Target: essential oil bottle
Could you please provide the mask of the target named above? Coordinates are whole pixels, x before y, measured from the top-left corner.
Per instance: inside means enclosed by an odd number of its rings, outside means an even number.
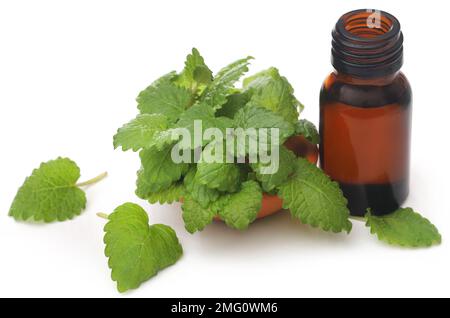
[[[338,21],[332,33],[332,64],[335,70],[324,81],[320,96],[320,131],[321,135],[320,154],[321,167],[332,179],[338,182],[347,200],[351,215],[362,216],[369,207],[373,214],[387,214],[397,209],[408,196],[409,188],[410,139],[412,106],[412,92],[407,79],[400,69],[403,62],[403,38],[399,21],[392,15],[382,11],[372,10],[356,10],[343,15]]]

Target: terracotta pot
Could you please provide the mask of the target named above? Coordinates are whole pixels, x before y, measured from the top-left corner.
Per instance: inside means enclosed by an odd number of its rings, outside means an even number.
[[[319,154],[318,147],[307,140],[307,139],[300,135],[297,136],[293,136],[286,141],[284,145],[290,150],[294,152],[298,156],[296,157],[301,157],[305,158],[313,164],[317,164]]]

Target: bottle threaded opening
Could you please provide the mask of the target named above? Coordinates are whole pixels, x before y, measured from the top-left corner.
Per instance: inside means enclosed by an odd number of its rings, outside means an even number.
[[[403,37],[399,22],[395,17],[388,13],[377,10],[365,10],[363,9],[350,12],[342,16],[338,21],[332,33],[332,63],[337,71],[360,77],[382,77],[397,72],[401,67],[403,63]]]

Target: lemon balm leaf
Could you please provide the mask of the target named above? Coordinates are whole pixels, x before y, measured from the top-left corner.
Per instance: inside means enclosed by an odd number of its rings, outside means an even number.
[[[212,222],[215,215],[214,210],[209,206],[203,206],[196,200],[189,195],[184,198],[184,200],[182,207],[183,214],[182,215],[185,225],[186,230],[191,234],[197,231],[202,231],[206,226]]]
[[[210,202],[208,205],[202,204],[189,195],[185,199],[182,207],[185,226],[188,232],[192,233],[203,230],[206,226],[212,222],[214,216],[219,215],[229,227],[240,230],[244,230],[248,228],[249,224],[255,220],[258,213],[261,208],[262,200],[262,191],[258,183],[254,181],[247,181],[241,184],[240,190],[234,193],[223,194],[214,201]]]
[[[280,115],[288,122],[294,124],[298,121],[299,111],[303,110],[303,106],[295,97],[293,88],[285,77],[281,76],[276,68],[271,68],[244,79],[244,85],[245,91],[252,96],[248,104],[249,105],[262,107],[270,110]]]
[[[183,111],[187,109],[192,103],[192,96],[191,92],[184,88],[178,86],[173,83],[173,79],[176,77],[175,73],[169,73],[154,82],[137,96],[138,108],[142,114],[161,114],[166,116],[170,122],[175,122]]]
[[[208,162],[199,162],[197,165],[197,172],[195,176],[196,180],[201,184],[205,185],[209,188],[214,189],[221,191],[225,191],[232,192],[236,191],[240,181],[240,171],[238,166],[234,163],[218,162],[206,163]]]
[[[391,214],[380,216],[372,215],[369,210],[365,217],[367,218],[366,226],[370,228],[371,234],[376,234],[380,240],[392,245],[396,245],[404,247],[428,247],[434,244],[441,244],[441,236],[435,226],[428,220],[410,208],[401,208]]]
[[[347,201],[343,195],[337,183],[332,181],[323,171],[303,158],[298,158],[296,165],[296,173],[289,180],[278,187],[279,191],[278,193],[283,201],[283,208],[289,209],[292,215],[301,220],[302,223],[321,228],[326,231],[339,232],[343,231],[350,232],[353,224],[349,221],[349,211],[347,207]]]
[[[154,147],[141,150],[140,154],[141,164],[141,168],[138,172],[137,187],[136,193],[138,197],[145,199],[152,193],[158,192],[169,188],[173,182],[178,181],[184,173],[186,173],[189,167],[188,163],[175,163],[172,159],[171,155],[172,151],[172,147],[168,145],[161,150],[159,150]]]
[[[204,208],[208,207],[211,203],[217,200],[220,195],[220,193],[218,190],[209,188],[207,185],[202,184],[195,178],[196,172],[196,168],[191,168],[184,178],[183,182],[187,193],[195,200]]]
[[[240,127],[245,129],[252,128],[258,129],[261,128],[275,128],[279,129],[280,143],[284,142],[288,137],[294,135],[295,127],[289,122],[284,120],[283,117],[267,109],[256,106],[248,105],[236,112],[235,118],[234,118],[236,127]]]
[[[265,171],[263,170],[269,168],[271,164],[267,164],[259,162],[249,164],[255,173],[257,180],[261,182],[262,187],[265,192],[269,192],[273,190],[278,186],[286,182],[289,177],[295,170],[296,156],[289,150],[283,146],[279,146],[279,154],[278,169],[270,173],[261,173]]]
[[[296,127],[296,133],[301,135],[303,136],[309,141],[314,144],[319,144],[320,140],[320,137],[318,132],[317,129],[314,124],[309,121],[305,119],[302,119],[297,122]]]
[[[155,192],[149,193],[146,199],[148,202],[153,204],[155,203],[166,204],[164,203],[170,204],[174,202],[178,202],[184,196],[186,191],[184,186],[182,182],[176,182],[172,184],[166,189]]]
[[[137,288],[144,282],[156,275],[159,271],[177,262],[182,255],[183,251],[175,232],[168,226],[161,224],[149,225],[149,219],[147,213],[138,205],[131,203],[125,203],[117,208],[108,218],[109,222],[104,227],[105,234],[104,238],[105,248],[105,254],[109,259],[108,264],[112,271],[111,276],[113,281],[117,281],[117,289],[121,292]]]
[[[244,108],[240,109],[236,114],[234,119],[236,127],[243,128],[244,131],[251,130],[255,130],[255,135],[249,134],[245,139],[241,138],[237,138],[237,144],[239,145],[236,152],[238,156],[245,156],[246,154],[253,153],[259,149],[251,149],[251,144],[262,144],[261,134],[263,131],[258,129],[264,128],[267,129],[266,142],[266,147],[268,150],[272,146],[280,146],[286,139],[294,134],[295,130],[294,125],[287,121],[281,116],[267,109],[260,107],[247,104]],[[272,135],[271,129],[278,129],[278,138]]]
[[[226,102],[216,113],[217,116],[224,116],[233,119],[238,111],[244,107],[247,103],[248,102],[250,97],[246,94],[239,91],[240,90],[235,90],[235,92],[228,96],[227,95],[227,100]]]
[[[213,204],[214,209],[229,227],[240,230],[244,230],[248,228],[249,224],[253,222],[256,218],[258,213],[261,208],[263,195],[260,187],[258,183],[250,180],[243,183],[239,191],[235,193],[225,195]]]
[[[230,95],[231,91],[234,87],[234,85],[248,70],[249,61],[254,58],[250,57],[247,57],[236,61],[230,64],[219,71],[214,77],[214,79],[211,84],[207,86],[200,99],[209,105],[210,105],[216,110],[221,108],[227,101],[228,95]]]
[[[114,137],[114,148],[122,147],[123,152],[132,149],[130,150],[137,151],[150,145],[153,141],[153,136],[158,132],[165,131],[168,127],[168,122],[166,116],[159,114],[140,114],[134,119],[119,129]]]
[[[221,139],[220,141],[214,141],[209,143],[202,153],[199,161],[197,164],[197,170],[194,178],[197,183],[204,185],[211,189],[216,189],[219,191],[234,192],[239,186],[241,176],[241,172],[237,164],[232,162],[228,163],[227,161],[228,157],[228,153],[224,143]],[[220,151],[221,149],[222,153],[216,153],[216,151]],[[218,158],[214,158],[217,154]]]
[[[84,192],[75,185],[80,177],[80,170],[74,162],[66,158],[58,158],[58,159],[42,163],[39,168],[34,170],[30,177],[28,177],[18,191],[8,214],[18,220],[27,220],[31,219],[38,221],[52,222],[57,220],[62,221],[70,219],[79,214],[85,209],[86,203],[86,197]]]
[[[16,219],[25,221],[29,220],[49,222],[69,220],[78,215],[86,208],[86,197],[85,192],[79,188],[99,181],[105,177],[106,173],[88,181],[80,183],[77,183],[80,177],[80,170],[74,161],[67,158],[57,158],[57,159],[42,163],[39,168],[35,169],[20,188],[10,208],[9,215]]]
[[[190,136],[195,136],[195,125],[201,125],[201,130],[198,131],[203,135],[205,131],[209,128],[215,128],[220,130],[225,137],[227,127],[228,128],[232,128],[234,123],[232,119],[225,117],[215,117],[214,111],[210,106],[203,102],[199,102],[191,107],[181,115],[179,120],[175,126],[173,130],[182,129],[186,129],[190,132]],[[186,145],[180,145],[181,148],[191,148],[193,149],[197,147],[192,137],[191,142]],[[205,139],[201,139],[201,146],[205,146],[209,141]]]
[[[204,86],[208,84],[212,81],[212,72],[205,63],[204,59],[196,48],[193,48],[191,53],[186,57],[185,66],[183,70],[176,80],[175,82],[179,85],[189,90],[193,93],[197,93],[198,88],[199,89],[205,88],[201,86]]]

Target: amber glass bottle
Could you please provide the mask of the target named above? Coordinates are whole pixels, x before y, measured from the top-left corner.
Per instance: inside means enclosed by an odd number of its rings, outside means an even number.
[[[398,208],[405,200],[409,191],[409,165],[412,95],[410,86],[404,74],[400,72],[403,61],[403,37],[398,20],[387,12],[368,10],[358,10],[347,13],[339,19],[332,33],[332,63],[335,71],[328,76],[322,87],[320,97],[320,130],[321,134],[320,157],[321,166],[330,177],[339,183],[348,201],[351,214],[358,216],[364,215],[367,208],[371,208],[374,214],[387,214]]]

